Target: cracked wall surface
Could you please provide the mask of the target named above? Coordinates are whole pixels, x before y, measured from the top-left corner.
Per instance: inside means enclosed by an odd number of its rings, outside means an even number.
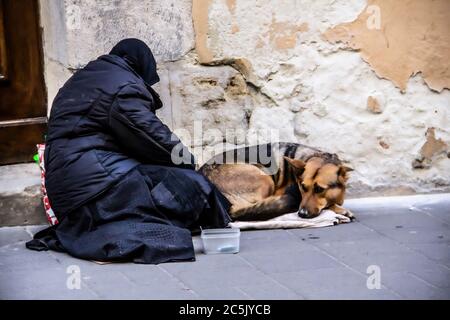
[[[157,87],[166,106],[159,111],[159,116],[187,142],[201,163],[211,155],[225,148],[274,140],[299,142],[336,153],[354,167],[350,181],[350,192],[353,196],[445,191],[450,191],[450,146],[449,35],[450,13],[447,0],[351,0],[228,0],[134,1],[76,0],[54,1],[41,0],[41,21],[43,28],[46,83],[50,101],[71,73],[110,49],[115,42],[124,37],[141,37],[156,52],[161,80]],[[197,133],[200,121],[204,135],[202,140]],[[379,21],[379,29],[367,29],[368,22],[376,26]],[[268,129],[278,129],[278,137],[272,136]]]

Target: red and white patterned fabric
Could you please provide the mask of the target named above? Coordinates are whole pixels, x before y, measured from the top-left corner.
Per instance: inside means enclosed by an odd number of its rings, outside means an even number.
[[[55,215],[51,207],[49,199],[47,193],[45,185],[45,167],[44,160],[45,144],[37,144],[38,155],[39,159],[39,165],[41,173],[41,187],[42,199],[46,214],[48,222],[52,225],[54,225],[58,223],[57,217]]]

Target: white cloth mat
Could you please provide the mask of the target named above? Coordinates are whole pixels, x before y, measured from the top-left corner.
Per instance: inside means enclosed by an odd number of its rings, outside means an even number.
[[[323,210],[318,217],[307,219],[303,219],[298,216],[297,212],[285,214],[281,216],[265,221],[237,221],[229,223],[231,227],[238,228],[242,230],[253,229],[278,229],[301,228],[314,228],[330,226],[338,224],[352,222],[349,218],[342,215],[339,215],[330,210]]]

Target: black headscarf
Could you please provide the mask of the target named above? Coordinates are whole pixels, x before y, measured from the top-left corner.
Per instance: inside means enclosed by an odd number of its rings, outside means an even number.
[[[159,82],[160,79],[157,73],[157,68],[155,59],[149,47],[141,40],[133,38],[130,38],[119,41],[109,53],[123,58],[144,81],[148,89],[155,100],[155,110],[162,107],[162,103],[158,95],[151,86]]]

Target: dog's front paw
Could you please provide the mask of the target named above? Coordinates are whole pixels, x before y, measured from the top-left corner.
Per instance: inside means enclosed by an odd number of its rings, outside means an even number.
[[[345,216],[351,219],[352,220],[356,219],[355,218],[355,215],[350,210],[343,208],[341,209],[344,209],[344,213],[341,213]]]
[[[340,214],[336,214],[335,217],[335,221],[332,223],[335,225],[346,223],[350,223],[352,220],[348,217]]]
[[[335,205],[329,209],[331,209],[333,211],[337,214],[342,215],[349,218],[350,220],[354,220],[355,219],[355,215],[349,210],[340,206],[336,205]]]

